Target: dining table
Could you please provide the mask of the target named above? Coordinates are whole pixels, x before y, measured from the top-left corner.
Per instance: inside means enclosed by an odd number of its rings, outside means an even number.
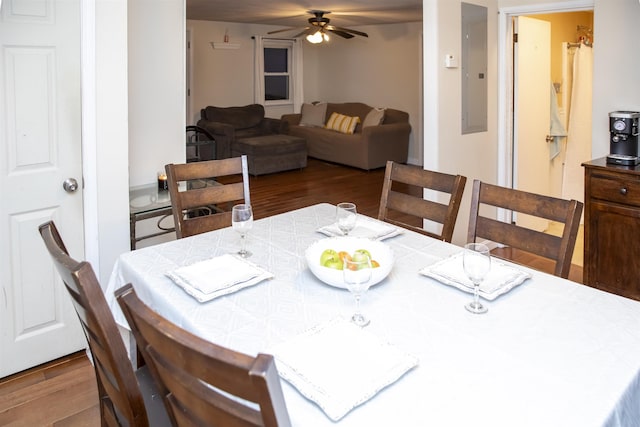
[[[361,331],[415,359],[416,363],[335,420],[288,380],[280,379],[292,426],[308,427],[337,426],[560,426],[565,427],[640,426],[640,302],[609,293],[507,261],[494,260],[529,277],[499,296],[483,301],[489,312],[478,315],[464,308],[473,295],[420,272],[459,254],[464,248],[398,227],[397,232],[380,240],[393,253],[393,265],[387,277],[370,288],[362,297],[361,308],[371,322]],[[312,273],[304,253],[317,241],[330,238],[318,231],[335,223],[336,205],[323,203],[256,220],[247,235],[248,260],[271,274],[267,280],[204,302],[198,301],[167,275],[179,268],[239,251],[240,235],[229,227],[125,253],[118,257],[104,294],[126,340],[129,328],[114,296],[115,290],[130,282],[141,299],[168,320],[206,340],[248,354],[271,353],[311,331],[339,319],[349,319],[355,308],[354,297],[348,290],[326,284]],[[322,351],[331,356],[333,367],[317,363],[318,369],[338,369],[355,363],[368,364],[368,356],[354,362],[348,343],[325,342]],[[348,368],[343,374],[343,385],[348,388],[351,380]],[[379,221],[359,214],[358,221]]]

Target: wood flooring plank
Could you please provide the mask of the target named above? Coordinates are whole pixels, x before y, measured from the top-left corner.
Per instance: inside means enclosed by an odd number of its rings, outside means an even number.
[[[53,423],[53,427],[96,427],[100,425],[100,415],[99,406],[96,400],[96,404],[91,407],[65,418]]]
[[[70,390],[82,391],[82,394],[91,393],[92,389],[96,389],[93,367],[88,363],[81,367],[66,372],[49,379],[17,389],[11,392],[0,395],[0,425],[4,425],[2,421],[4,416],[17,408],[39,408],[38,402],[51,396],[57,396]],[[97,401],[97,391],[92,397]]]
[[[93,407],[97,405],[98,400],[97,391],[93,377],[89,377],[86,372],[78,372],[74,380],[73,386],[55,389],[46,394],[40,394],[38,398],[29,400],[28,403],[13,407],[4,412],[0,412],[0,425],[7,426],[48,426]],[[79,380],[78,376],[84,379]]]

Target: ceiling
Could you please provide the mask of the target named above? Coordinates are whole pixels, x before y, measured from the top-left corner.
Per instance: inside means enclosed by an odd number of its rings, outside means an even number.
[[[313,16],[308,13],[309,10],[322,10],[331,12],[327,17],[331,18],[331,23],[342,27],[351,26],[385,24],[422,21],[422,0],[347,0],[337,1],[301,0],[297,1],[277,0],[186,0],[186,19],[273,25],[288,27],[306,27],[307,19]]]

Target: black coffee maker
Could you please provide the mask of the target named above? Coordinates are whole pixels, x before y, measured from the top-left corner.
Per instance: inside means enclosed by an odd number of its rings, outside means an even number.
[[[640,112],[626,111],[617,111],[609,113],[610,143],[610,155],[607,156],[607,162],[622,165],[630,165],[634,166],[640,164],[640,159],[638,149],[638,143]]]

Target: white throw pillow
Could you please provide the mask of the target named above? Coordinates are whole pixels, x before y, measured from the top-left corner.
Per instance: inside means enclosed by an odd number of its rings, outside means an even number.
[[[373,108],[366,116],[363,122],[363,127],[374,126],[380,125],[384,121],[385,108]]]
[[[325,114],[326,114],[327,103],[318,103],[314,104],[304,103],[301,109],[301,114],[300,125],[302,126],[323,127],[324,125]]]

